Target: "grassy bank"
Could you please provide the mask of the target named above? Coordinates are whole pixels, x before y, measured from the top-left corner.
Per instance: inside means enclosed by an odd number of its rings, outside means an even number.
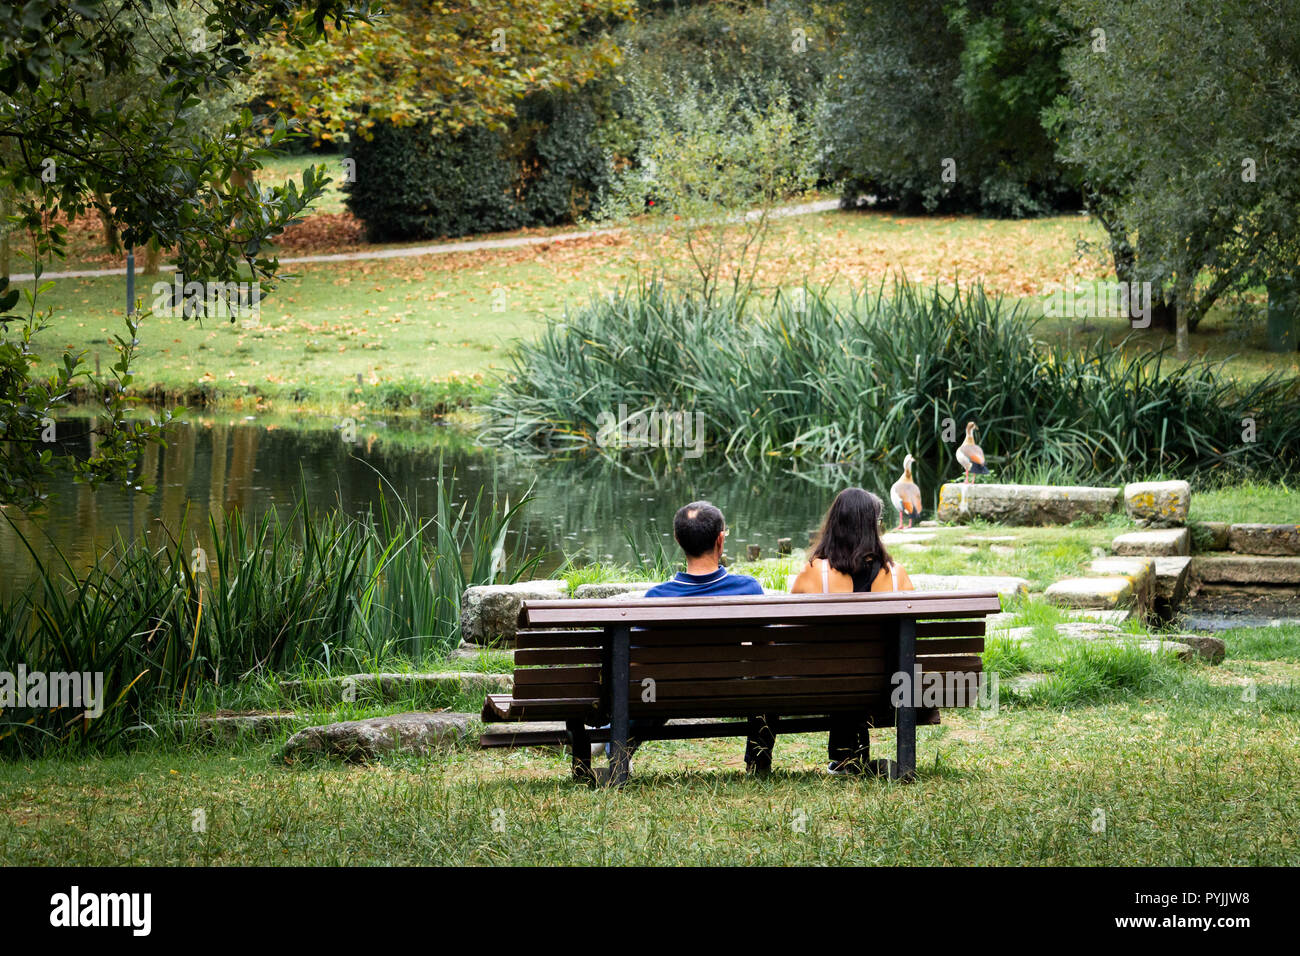
[[[941,727],[919,730],[920,782],[910,785],[830,778],[823,773],[824,735],[779,738],[775,774],[761,781],[743,775],[740,740],[654,743],[637,753],[633,782],[622,792],[590,791],[568,782],[566,758],[536,750],[506,752],[463,749],[426,759],[402,758],[361,766],[320,763],[286,767],[274,759],[278,741],[207,750],[167,744],[129,755],[0,763],[0,855],[7,863],[76,865],[709,864],[1294,865],[1300,858],[1300,824],[1293,798],[1300,761],[1300,704],[1294,685],[1300,665],[1300,632],[1229,632],[1229,658],[1215,670],[1199,666],[1103,703],[1062,707],[1009,703],[996,714],[949,713]],[[872,740],[878,755],[891,751],[891,733],[879,730]],[[208,832],[191,832],[193,809],[205,809]],[[1241,701],[1244,680],[1257,681],[1256,702]]]

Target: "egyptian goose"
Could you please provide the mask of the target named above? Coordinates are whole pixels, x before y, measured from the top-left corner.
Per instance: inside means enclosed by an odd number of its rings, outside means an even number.
[[[965,483],[970,484],[970,474],[988,474],[988,469],[985,464],[985,456],[983,450],[974,441],[973,435],[977,427],[974,422],[968,422],[966,426],[966,438],[956,452],[956,456],[965,471]]]
[[[898,530],[903,530],[903,515],[908,515],[907,528],[911,528],[913,518],[919,515],[922,509],[922,501],[919,487],[913,481],[912,466],[916,460],[910,453],[905,456],[903,476],[891,486],[890,498],[899,516]]]

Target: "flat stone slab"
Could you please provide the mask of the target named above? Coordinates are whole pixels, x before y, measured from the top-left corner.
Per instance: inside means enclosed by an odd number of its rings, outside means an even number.
[[[966,484],[953,482],[941,486],[937,517],[943,523],[962,523],[977,517],[990,521],[1010,525],[1034,526],[1068,524],[1080,518],[1102,516],[1116,512],[1120,508],[1121,488],[996,484]]]
[[[1101,609],[1076,609],[1071,612],[1073,617],[1086,619],[1116,625],[1122,624],[1132,617],[1133,613],[1130,608],[1105,610]]]
[[[274,736],[302,721],[297,714],[278,712],[276,713],[216,714],[201,716],[198,721],[198,729],[201,736],[220,741],[228,741],[243,738],[261,739]]]
[[[1155,597],[1176,607],[1182,603],[1186,596],[1190,573],[1191,557],[1156,557],[1155,562]]]
[[[644,596],[644,592],[661,582],[650,581],[646,582],[612,582],[585,584],[577,587],[574,592],[574,599],[603,599],[617,597],[633,597]]]
[[[474,715],[465,713],[432,712],[428,713],[408,713],[308,727],[293,735],[285,744],[281,754],[288,761],[301,757],[318,755],[352,761],[369,760],[390,753],[426,754],[453,748],[468,736],[477,721]]]
[[[1072,639],[1083,640],[1115,639],[1121,638],[1126,634],[1118,626],[1102,622],[1069,622],[1056,625],[1054,629],[1059,636]]]
[[[1169,654],[1176,655],[1179,660],[1188,663],[1196,659],[1197,653],[1192,647],[1185,643],[1168,640],[1148,640],[1140,642],[1138,646],[1143,650],[1153,654]]]
[[[569,597],[567,583],[561,580],[539,580],[511,584],[478,586],[467,588],[462,597],[461,610],[461,636],[465,641],[479,645],[513,646],[517,627],[518,612],[523,601],[557,600]]]
[[[908,544],[920,544],[931,541],[936,537],[936,533],[925,531],[912,530],[889,531],[881,535],[881,540],[889,546]]]
[[[1191,534],[1185,526],[1177,528],[1158,529],[1124,533],[1116,537],[1112,543],[1112,548],[1117,556],[1185,556],[1190,554]]]
[[[1117,576],[1064,579],[1049,586],[1044,594],[1047,601],[1058,606],[1073,608],[1091,608],[1108,610],[1126,606],[1134,601],[1134,583],[1126,576]]]
[[[1234,552],[1255,555],[1282,556],[1300,556],[1300,524],[1234,524],[1229,527],[1227,547]]]
[[[1226,654],[1226,643],[1220,638],[1206,635],[1192,634],[1177,634],[1169,636],[1168,640],[1190,646],[1199,658],[1211,664],[1218,664],[1223,660]]]
[[[1155,593],[1155,559],[1150,557],[1126,556],[1115,556],[1093,559],[1089,569],[1096,574],[1107,576],[1119,575],[1128,578],[1132,584],[1133,596],[1133,605],[1139,614],[1145,615],[1154,605]]]
[[[359,700],[389,701],[412,697],[439,699],[463,693],[509,693],[513,687],[512,675],[466,671],[360,674],[317,679],[282,681],[281,692],[292,699],[307,699],[332,702]]]
[[[1026,579],[1012,576],[980,576],[915,574],[910,576],[916,590],[921,591],[980,591],[995,590],[1001,597],[1010,598],[1028,595],[1029,583]]]
[[[1027,672],[1003,682],[1003,685],[1012,693],[1019,696],[1026,696],[1030,694],[1037,688],[1043,685],[1050,679],[1050,675],[1043,673]]]
[[[1156,527],[1180,526],[1186,524],[1191,498],[1190,484],[1184,480],[1129,483],[1123,489],[1125,511],[1131,519],[1145,526]]]
[[[1191,576],[1196,582],[1264,586],[1300,586],[1300,557],[1261,556],[1255,555],[1195,555],[1191,563]]]
[[[1201,552],[1226,550],[1228,546],[1229,530],[1229,524],[1225,522],[1200,522],[1189,525],[1192,537],[1192,552]]]

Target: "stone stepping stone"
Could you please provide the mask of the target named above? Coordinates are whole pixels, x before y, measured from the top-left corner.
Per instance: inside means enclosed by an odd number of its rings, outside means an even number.
[[[1190,483],[1182,480],[1157,482],[1141,482],[1127,484],[1123,490],[1124,507],[1129,518],[1145,527],[1162,527],[1181,526],[1186,524],[1191,498]]]
[[[1080,640],[1110,640],[1122,638],[1127,634],[1114,624],[1099,622],[1068,622],[1055,625],[1054,629],[1057,634],[1062,637]]]
[[[1233,524],[1228,529],[1226,546],[1230,550],[1244,554],[1278,556],[1300,556],[1300,524]]]
[[[1220,638],[1206,635],[1188,634],[1176,634],[1169,637],[1170,641],[1190,646],[1199,658],[1211,664],[1220,664],[1226,655],[1226,643]]]
[[[1112,548],[1116,555],[1167,556],[1185,556],[1190,554],[1191,534],[1186,527],[1129,532],[1119,535],[1112,541]]]
[[[286,743],[281,752],[286,762],[308,756],[322,756],[351,761],[369,760],[392,753],[428,754],[452,749],[470,737],[477,720],[473,714],[442,712],[408,713],[308,727],[293,735]]]
[[[1126,576],[1116,575],[1106,577],[1070,578],[1059,581],[1049,586],[1044,594],[1047,601],[1058,606],[1072,608],[1111,610],[1129,606],[1134,600],[1134,583]]]
[[[1133,616],[1132,609],[1124,609],[1107,610],[1091,609],[1078,609],[1070,611],[1073,617],[1087,619],[1115,625],[1123,624]]]
[[[1197,653],[1192,647],[1185,643],[1167,640],[1149,640],[1140,642],[1138,646],[1143,650],[1153,654],[1173,654],[1182,662],[1189,663],[1196,659]]]
[[[1020,626],[1007,629],[990,636],[1004,638],[1016,644],[1022,644],[1032,639],[1035,632],[1035,628],[1031,626]]]
[[[559,600],[569,597],[567,583],[561,580],[539,580],[510,584],[467,587],[461,601],[461,636],[467,642],[478,645],[513,646],[517,627],[518,612],[523,601]]]
[[[1261,586],[1272,585],[1300,586],[1300,557],[1245,555],[1197,555],[1192,558],[1190,575],[1198,582]]]
[[[1013,694],[1019,696],[1029,696],[1033,690],[1045,684],[1050,678],[1050,674],[1033,672],[1025,672],[1000,684],[1005,687]]]
[[[1089,567],[1093,573],[1105,576],[1123,576],[1132,583],[1133,603],[1139,615],[1145,616],[1154,606],[1155,590],[1155,559],[1150,557],[1124,556],[1095,558]]]
[[[616,597],[624,597],[631,598],[644,596],[644,592],[660,582],[607,582],[581,585],[574,590],[574,598],[583,600],[594,599],[604,599]]]
[[[895,545],[912,544],[918,545],[931,541],[936,537],[935,533],[917,531],[916,529],[900,531],[895,530],[887,532],[881,535],[881,540],[887,545],[891,546]]]
[[[200,736],[214,741],[225,742],[242,738],[261,739],[274,736],[302,721],[297,714],[289,712],[259,713],[221,713],[199,716],[197,727]]]
[[[1230,525],[1225,522],[1200,522],[1189,525],[1192,537],[1193,550],[1197,552],[1214,551],[1220,551],[1228,549],[1229,531]]]
[[[1156,557],[1155,562],[1155,595],[1157,602],[1162,602],[1168,605],[1170,610],[1175,609],[1182,603],[1186,596],[1190,573],[1191,557]]]
[[[1121,488],[1103,487],[994,484],[951,482],[941,486],[937,515],[941,523],[961,523],[976,517],[1007,525],[1032,526],[1068,524],[1080,518],[1102,516],[1117,512],[1121,503]]]
[[[966,591],[996,591],[1000,597],[1011,598],[1027,596],[1029,591],[1029,582],[1025,579],[1013,576],[943,575],[915,574],[910,576],[917,591],[957,590]]]
[[[447,672],[359,674],[318,679],[282,681],[280,685],[282,693],[288,698],[332,702],[351,700],[388,701],[412,697],[439,699],[463,693],[508,693],[514,688],[511,675],[464,671]]]

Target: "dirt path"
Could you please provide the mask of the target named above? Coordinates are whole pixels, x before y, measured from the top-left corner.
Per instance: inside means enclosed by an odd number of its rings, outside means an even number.
[[[624,229],[612,227],[568,232],[549,235],[448,242],[392,249],[280,258],[281,265],[406,258],[530,246],[584,239],[599,235],[622,233]],[[774,218],[786,218],[829,211],[838,207],[838,200],[830,199],[774,209],[770,215]],[[42,278],[50,280],[115,276],[126,276],[126,267],[119,268],[76,270],[42,273]],[[10,282],[30,281],[35,278],[33,273],[23,273],[10,276]],[[175,272],[175,265],[162,265],[160,272]],[[749,213],[745,218],[753,218],[757,213]],[[137,275],[143,274],[137,267]]]

